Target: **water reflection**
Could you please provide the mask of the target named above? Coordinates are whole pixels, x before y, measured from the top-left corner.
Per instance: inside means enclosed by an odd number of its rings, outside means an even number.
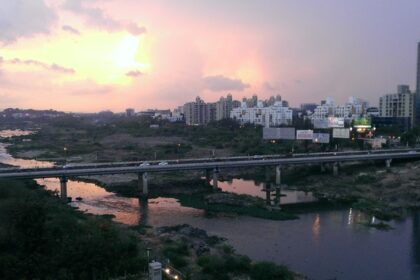
[[[317,240],[319,236],[321,227],[320,219],[320,215],[318,213],[315,217],[315,219],[312,225],[312,231],[314,239]]]
[[[286,189],[282,186],[281,189],[269,182],[259,184],[251,180],[233,179],[230,181],[219,181],[218,185],[223,191],[250,195],[262,198],[266,200],[268,204],[272,205],[276,205],[276,203],[285,204],[297,203],[312,202],[317,200],[311,193],[307,192]],[[273,201],[272,197],[274,197],[274,201]]]

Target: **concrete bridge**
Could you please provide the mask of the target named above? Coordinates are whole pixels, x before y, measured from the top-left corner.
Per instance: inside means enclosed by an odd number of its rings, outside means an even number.
[[[244,156],[240,157],[209,158],[197,159],[176,160],[145,162],[124,162],[89,164],[70,165],[58,167],[44,168],[29,168],[25,169],[13,168],[6,168],[0,169],[0,178],[9,178],[18,179],[29,178],[33,179],[40,178],[60,178],[60,195],[65,200],[67,196],[67,182],[69,177],[100,175],[125,174],[138,174],[138,180],[139,188],[143,195],[147,196],[148,192],[148,173],[153,172],[181,171],[192,170],[205,170],[207,180],[212,182],[213,187],[217,190],[218,184],[218,174],[220,169],[239,168],[263,166],[275,166],[276,180],[276,187],[280,188],[282,166],[304,164],[321,164],[321,169],[325,169],[325,164],[331,164],[335,176],[338,175],[339,163],[344,162],[377,161],[384,161],[388,170],[391,166],[392,159],[420,159],[420,149],[394,149],[392,150],[318,153],[279,155]]]

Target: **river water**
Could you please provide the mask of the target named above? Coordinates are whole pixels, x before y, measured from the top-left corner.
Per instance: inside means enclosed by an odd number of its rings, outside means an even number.
[[[95,184],[75,181],[68,181],[68,195],[74,197],[83,197],[82,201],[70,203],[72,206],[94,214],[113,214],[115,221],[131,225],[146,223],[152,226],[165,226],[185,223],[204,229],[210,234],[225,237],[238,253],[247,255],[253,259],[271,261],[289,266],[293,270],[306,275],[311,279],[420,279],[420,212],[410,214],[404,219],[390,223],[394,230],[382,231],[362,225],[361,223],[375,222],[375,218],[352,209],[320,211],[300,215],[300,219],[288,221],[274,221],[242,216],[238,217],[219,216],[210,218],[205,215],[203,211],[181,206],[174,198],[164,198],[150,199],[146,205],[138,199],[121,197],[106,191]],[[265,198],[262,184],[256,184],[252,181],[234,179],[230,182],[220,182],[219,187],[226,191],[249,194]],[[50,167],[52,163],[13,158],[7,152],[4,144],[0,142],[0,162],[22,167]],[[293,191],[282,191],[281,203],[309,202],[314,200],[311,194]],[[48,190],[59,190],[59,183],[57,179],[36,180]],[[24,135],[22,131],[0,131],[0,137],[8,137],[16,135]]]

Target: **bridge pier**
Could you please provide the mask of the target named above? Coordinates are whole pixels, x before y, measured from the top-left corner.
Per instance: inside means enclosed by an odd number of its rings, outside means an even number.
[[[146,197],[140,197],[138,198],[139,204],[139,220],[138,224],[144,226],[148,225],[148,198]]]
[[[320,164],[321,168],[321,172],[324,173],[326,172],[325,164],[323,163]]]
[[[280,207],[280,206],[281,202],[280,204],[281,191],[281,187],[280,185],[276,185],[275,192],[275,206]]]
[[[392,159],[388,159],[384,162],[386,163],[386,167],[388,171],[390,170],[391,166]]]
[[[67,184],[68,180],[67,177],[63,176],[59,178],[60,182],[60,198],[64,200],[67,200]]]
[[[138,188],[141,195],[146,196],[148,195],[148,176],[147,172],[143,172],[145,173],[139,173],[138,176]]]
[[[339,166],[338,162],[334,162],[333,165],[333,174],[334,176],[338,176],[338,166]]]
[[[205,176],[206,184],[210,185],[211,183],[211,179],[212,181],[211,176],[211,169],[206,169],[205,172]]]
[[[277,165],[276,168],[276,188],[281,185],[281,165]]]
[[[265,182],[263,187],[265,192],[266,192],[266,203],[269,207],[271,204],[271,185],[269,183]]]
[[[218,176],[219,170],[216,168],[214,168],[213,171],[213,180],[212,182],[213,190],[217,190],[218,188]]]

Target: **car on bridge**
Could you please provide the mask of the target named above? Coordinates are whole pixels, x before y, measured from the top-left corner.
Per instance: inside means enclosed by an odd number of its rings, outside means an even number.
[[[165,166],[168,165],[168,162],[164,161],[161,162],[157,165],[161,166]]]
[[[150,165],[151,164],[147,162],[143,162],[138,166],[143,167],[145,167]]]

